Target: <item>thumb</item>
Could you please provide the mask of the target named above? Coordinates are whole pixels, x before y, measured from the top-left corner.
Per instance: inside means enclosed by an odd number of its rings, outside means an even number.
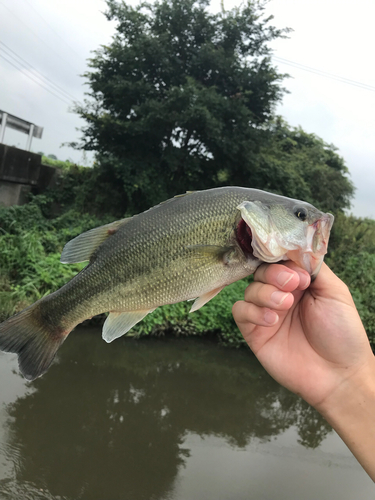
[[[321,269],[315,279],[310,286],[310,291],[314,298],[324,298],[338,300],[352,306],[354,303],[347,285],[337,276],[333,272],[323,261]]]

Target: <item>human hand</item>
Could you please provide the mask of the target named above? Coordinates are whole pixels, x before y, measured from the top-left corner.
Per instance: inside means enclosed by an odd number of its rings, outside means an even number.
[[[329,399],[343,382],[374,370],[374,358],[364,329],[348,288],[324,263],[315,281],[310,286],[310,278],[307,272],[299,268],[292,261],[284,264],[265,264],[259,267],[254,276],[254,282],[249,285],[245,292],[245,301],[236,302],[233,307],[233,316],[246,341],[267,371],[280,383],[303,398],[321,411]]]
[[[375,360],[362,324],[348,288],[324,263],[315,281],[311,284],[308,274],[291,262],[283,264],[266,264],[259,267],[254,276],[254,282],[247,287],[244,300],[233,305],[233,315],[239,328],[250,347],[268,372],[280,383],[306,400],[322,414],[342,438],[375,483]]]

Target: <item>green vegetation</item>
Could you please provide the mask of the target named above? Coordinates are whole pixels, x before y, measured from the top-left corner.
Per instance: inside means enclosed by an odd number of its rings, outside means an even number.
[[[7,208],[0,206],[0,321],[4,319],[44,296],[58,289],[76,274],[83,267],[79,265],[62,266],[59,261],[61,251],[66,241],[84,231],[101,224],[108,222],[108,218],[100,220],[87,214],[80,214],[71,210],[56,218],[51,220],[45,217],[43,213],[47,205],[47,197],[40,195],[27,205]]]
[[[76,273],[82,266],[64,266],[58,263],[63,244],[85,230],[136,213],[172,196],[187,191],[225,185],[249,186],[308,201],[336,216],[327,261],[331,268],[349,285],[371,341],[375,344],[375,221],[344,216],[343,210],[349,207],[354,190],[344,162],[333,147],[315,135],[290,127],[272,111],[283,95],[282,76],[271,65],[267,43],[288,33],[270,26],[271,19],[264,19],[262,3],[246,3],[242,7],[216,15],[208,13],[206,0],[163,0],[134,8],[114,0],[108,0],[108,19],[117,21],[117,31],[111,44],[98,50],[90,63],[91,71],[86,74],[90,91],[84,105],[75,109],[86,122],[79,147],[97,153],[93,169],[58,160],[53,155],[43,156],[43,163],[56,167],[61,172],[57,184],[22,207],[0,208],[0,321],[60,287]],[[243,343],[231,316],[231,305],[243,296],[247,280],[229,286],[197,313],[188,315],[189,303],[166,306],[158,309],[133,329],[139,335],[160,334],[171,331],[177,334],[217,334],[225,343],[237,346]]]
[[[42,153],[42,164],[51,166],[56,168],[63,169],[68,169],[75,165],[74,163],[69,161],[70,160],[63,161],[59,160],[55,155],[50,155],[46,156]]]
[[[375,346],[375,220],[369,219],[362,219],[352,216],[348,217],[342,214],[337,214],[331,235],[329,254],[326,262],[342,280],[346,283],[350,290],[370,340],[374,349]]]

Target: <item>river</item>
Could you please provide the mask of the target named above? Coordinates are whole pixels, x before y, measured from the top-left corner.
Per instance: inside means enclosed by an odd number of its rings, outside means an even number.
[[[374,497],[374,486],[341,440],[313,409],[272,380],[249,351],[227,349],[201,339],[143,339],[120,338],[111,344],[102,342],[99,330],[81,327],[71,334],[48,373],[33,382],[26,382],[19,374],[15,355],[0,353],[0,500],[260,500],[367,500]]]

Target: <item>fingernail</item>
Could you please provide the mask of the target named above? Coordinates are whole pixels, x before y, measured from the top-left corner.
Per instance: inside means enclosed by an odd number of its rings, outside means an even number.
[[[271,298],[273,302],[277,305],[281,305],[285,299],[289,296],[289,293],[285,293],[280,291],[276,291],[272,293]]]
[[[264,317],[265,322],[269,324],[271,326],[277,323],[277,322],[279,318],[277,314],[273,311],[270,310],[265,312]]]
[[[307,288],[310,282],[310,277],[303,273],[299,273],[300,283],[300,287],[303,288]]]
[[[293,278],[294,274],[287,272],[284,271],[280,273],[277,278],[277,281],[281,287],[283,287]]]

